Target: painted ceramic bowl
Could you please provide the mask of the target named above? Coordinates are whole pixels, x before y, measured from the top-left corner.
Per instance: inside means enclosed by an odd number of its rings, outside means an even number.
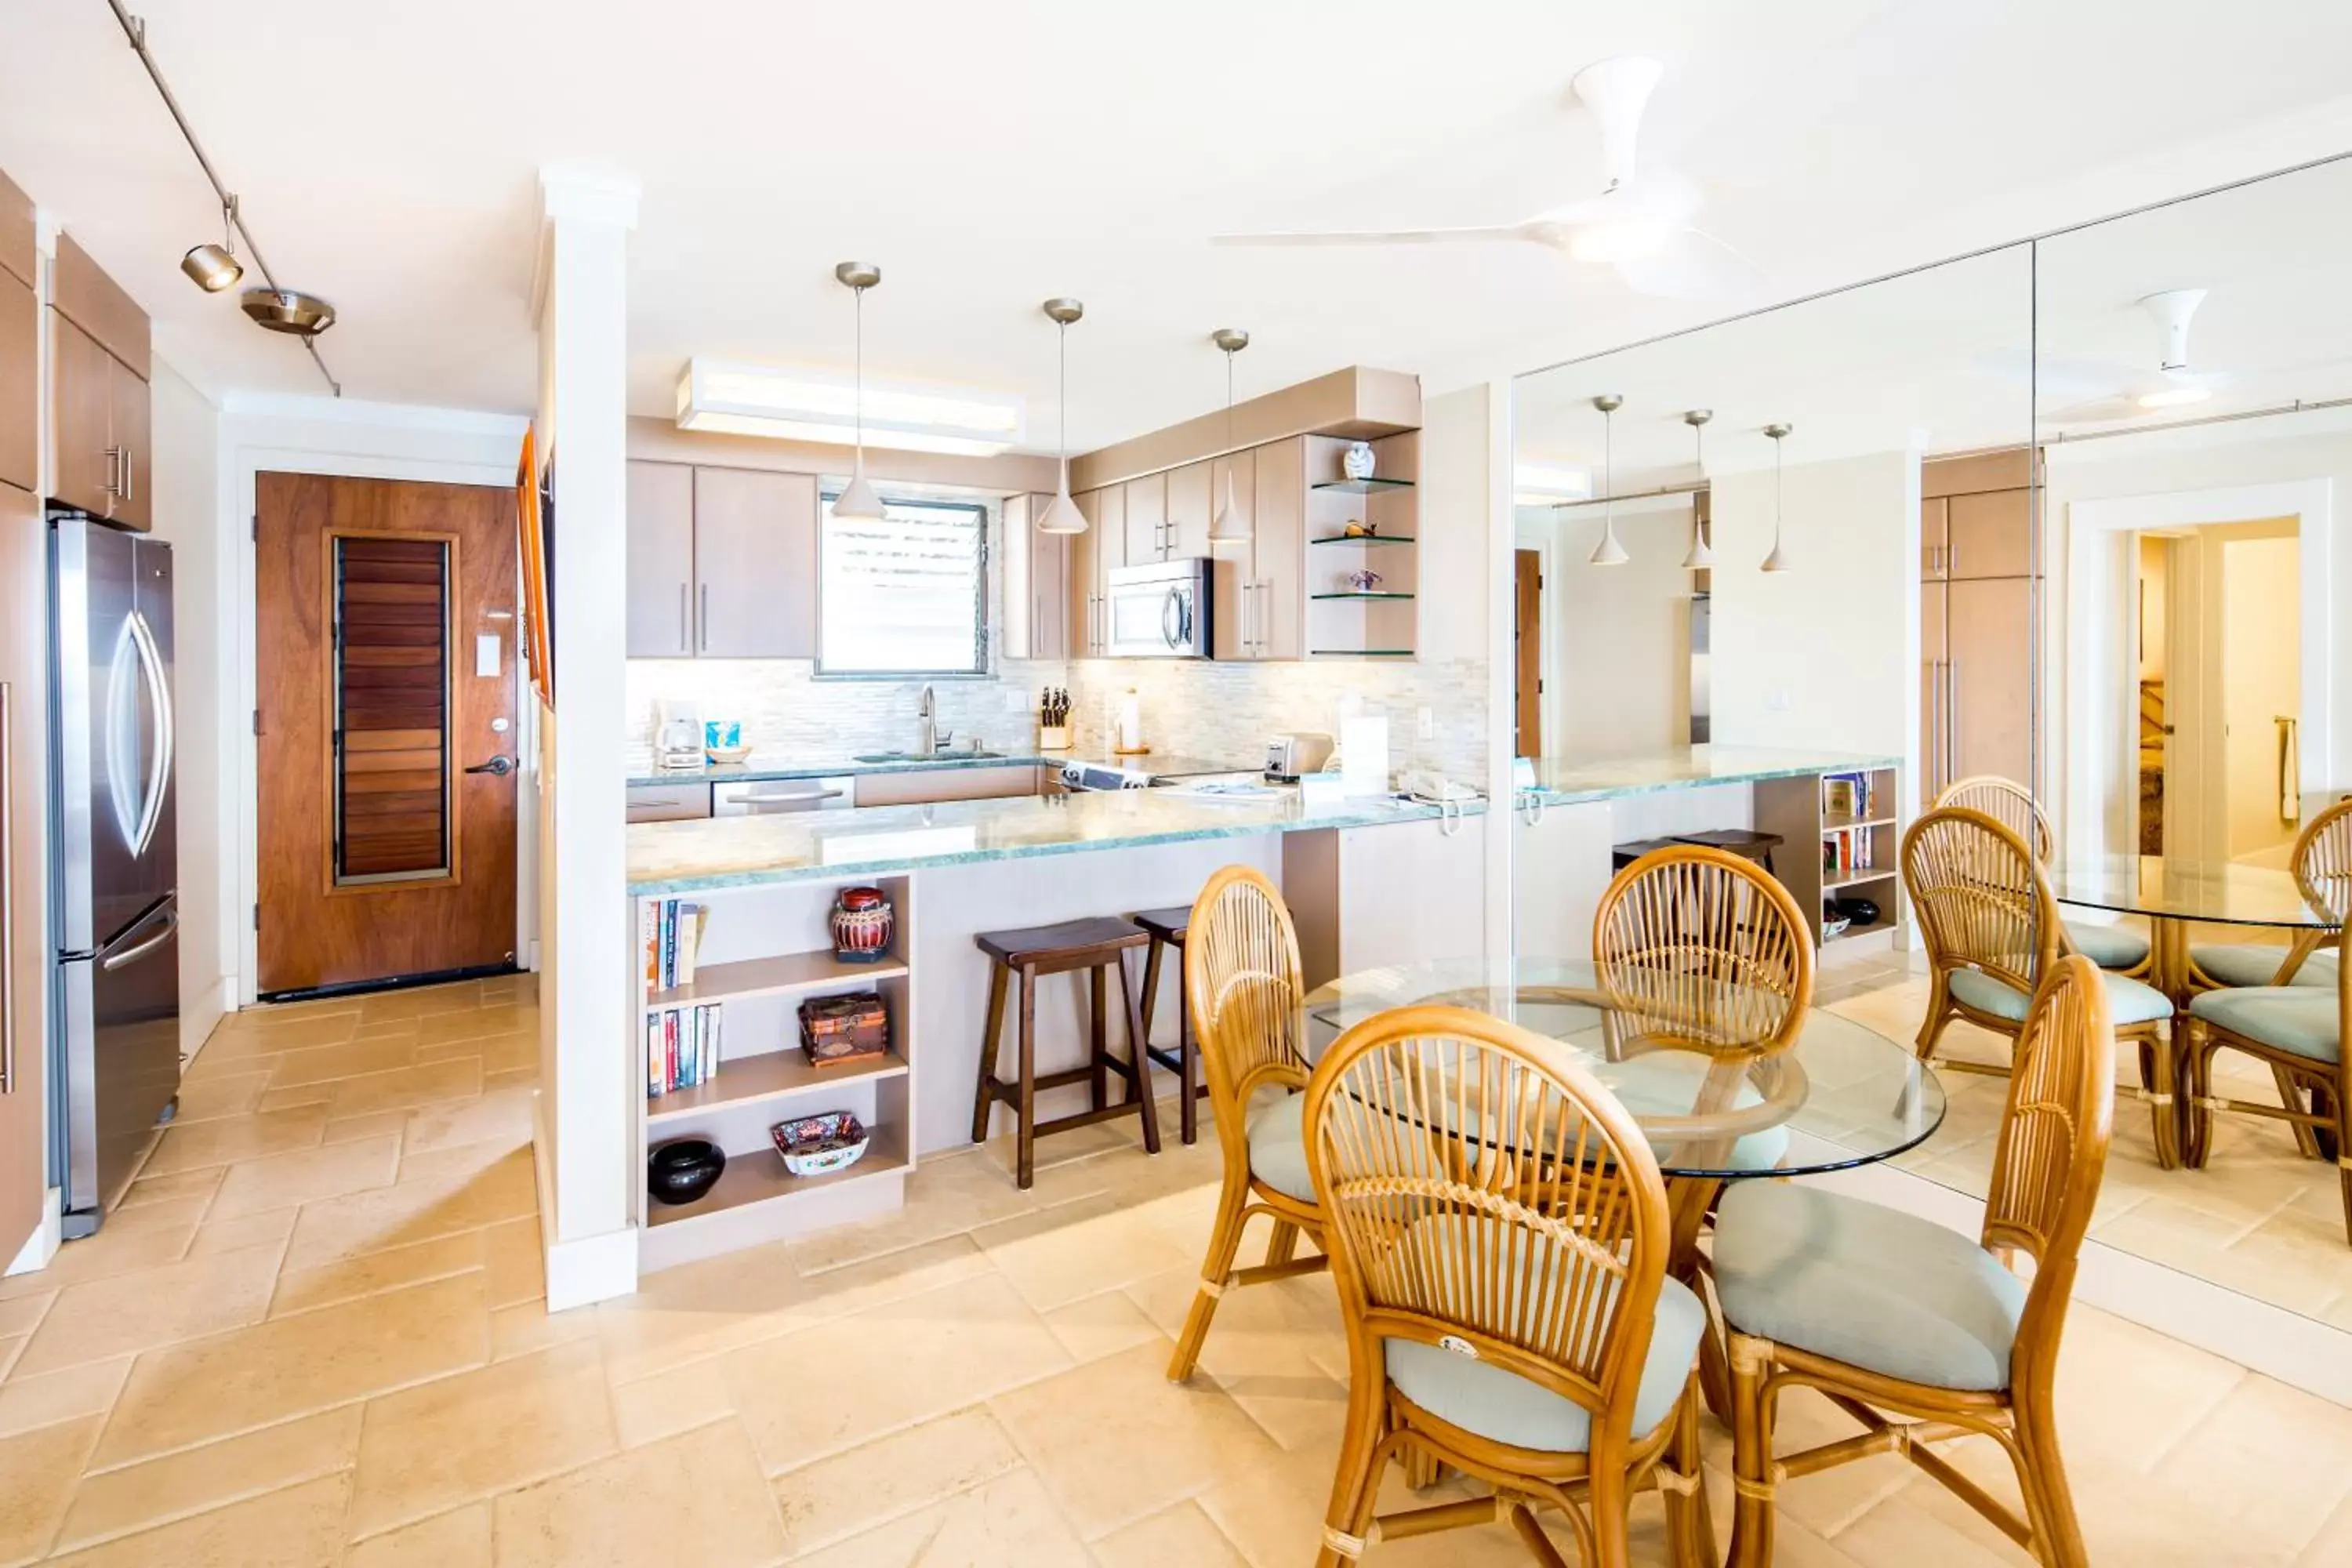
[[[670,1205],[686,1205],[704,1197],[722,1174],[728,1158],[724,1152],[708,1140],[688,1138],[668,1142],[655,1149],[649,1157],[648,1193],[655,1201]]]

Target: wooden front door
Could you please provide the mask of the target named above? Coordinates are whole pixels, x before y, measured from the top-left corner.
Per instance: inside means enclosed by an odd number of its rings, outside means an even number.
[[[1514,635],[1516,739],[1515,757],[1537,757],[1542,754],[1541,719],[1541,556],[1539,551],[1522,549],[1515,551],[1515,614]]]
[[[510,967],[517,957],[517,500],[509,489],[267,472],[257,476],[256,532],[259,882],[257,990],[263,996]]]

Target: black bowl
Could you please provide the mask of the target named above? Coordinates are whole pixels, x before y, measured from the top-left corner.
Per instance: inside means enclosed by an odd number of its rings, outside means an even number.
[[[726,1154],[708,1140],[690,1138],[662,1144],[651,1152],[648,1170],[649,1195],[656,1201],[669,1205],[687,1205],[703,1197],[718,1181],[728,1160]]]
[[[1848,919],[1855,925],[1870,925],[1877,923],[1881,913],[1880,907],[1873,900],[1863,898],[1840,898],[1832,900],[1832,908],[1838,916]]]

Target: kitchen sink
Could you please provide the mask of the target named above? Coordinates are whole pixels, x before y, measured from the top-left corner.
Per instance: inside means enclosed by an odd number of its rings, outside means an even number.
[[[884,763],[922,762],[941,762],[1003,759],[1007,753],[980,750],[943,750],[928,757],[913,752],[900,752],[858,754],[853,760],[865,763]]]

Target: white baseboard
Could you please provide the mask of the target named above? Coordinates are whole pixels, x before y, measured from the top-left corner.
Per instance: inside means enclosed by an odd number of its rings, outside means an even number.
[[[2352,1407],[2352,1333],[2091,1238],[2081,1247],[2074,1299],[2334,1403]],[[1828,1187],[1920,1215],[1971,1237],[1981,1231],[1984,1205],[1974,1197],[1895,1167],[1878,1163],[1811,1179]]]
[[[3,1273],[9,1276],[36,1271],[46,1268],[62,1244],[62,1195],[60,1188],[49,1187],[45,1192],[41,1219]]]
[[[544,1090],[535,1090],[532,1099],[534,1173],[542,1236],[547,1310],[551,1313],[634,1293],[638,1280],[638,1232],[633,1225],[601,1235],[564,1241],[555,1240],[558,1216],[551,1186],[553,1162],[546,1128]]]

